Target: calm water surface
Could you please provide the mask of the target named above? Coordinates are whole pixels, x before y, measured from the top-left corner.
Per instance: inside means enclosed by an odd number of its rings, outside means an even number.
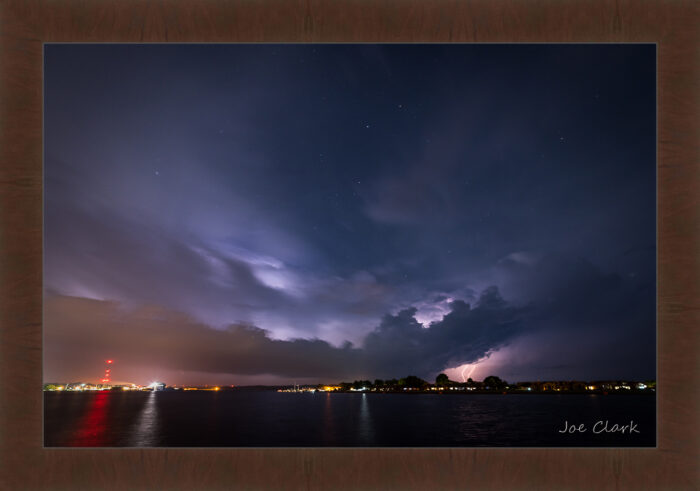
[[[185,446],[189,447],[238,446],[276,447],[281,446],[555,446],[655,446],[655,397],[651,395],[475,395],[471,394],[445,395],[350,393],[288,393],[240,391],[190,392],[44,392],[44,446]],[[607,420],[609,428],[634,422],[639,433],[592,433],[594,423]],[[561,434],[565,421],[575,425],[586,424],[586,433]]]

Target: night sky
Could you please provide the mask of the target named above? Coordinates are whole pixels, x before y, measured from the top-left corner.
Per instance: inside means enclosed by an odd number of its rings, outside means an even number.
[[[655,45],[54,45],[45,46],[45,98],[44,381],[98,381],[106,358],[114,358],[113,381],[229,384],[332,382],[362,378],[399,378],[411,374],[431,379],[444,370],[455,380],[497,375],[508,380],[655,378],[656,269]]]

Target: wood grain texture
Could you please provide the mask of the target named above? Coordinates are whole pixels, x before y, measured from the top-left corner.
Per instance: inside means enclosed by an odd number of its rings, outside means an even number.
[[[658,489],[700,489],[698,465],[699,361],[700,183],[698,140],[700,3],[691,1],[537,0],[426,1],[412,0],[269,0],[251,1],[183,0],[0,0],[0,322],[0,489],[17,490],[50,489],[310,489]],[[41,341],[42,305],[42,51],[47,42],[658,42],[659,117],[658,122],[658,220],[659,244],[658,335],[659,432],[658,449],[60,449],[42,449]]]

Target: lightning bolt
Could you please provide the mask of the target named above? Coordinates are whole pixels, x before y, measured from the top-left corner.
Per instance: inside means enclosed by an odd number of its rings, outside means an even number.
[[[463,382],[466,382],[468,378],[472,375],[476,367],[476,364],[472,365],[465,365],[462,370],[461,373],[461,377],[462,375]],[[467,368],[468,368],[471,367],[469,374],[465,377],[464,373]]]

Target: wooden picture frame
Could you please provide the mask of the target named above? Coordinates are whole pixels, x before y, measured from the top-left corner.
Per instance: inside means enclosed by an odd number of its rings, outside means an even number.
[[[126,0],[3,0],[0,4],[0,125],[0,287],[2,291],[0,309],[0,489],[455,489],[697,489],[700,484],[697,468],[699,444],[697,426],[700,410],[698,356],[700,241],[700,172],[698,164],[699,10],[693,1],[596,0],[556,2],[548,0],[491,0],[463,1],[383,0],[361,2],[356,0],[262,0],[258,1],[190,0],[152,1]],[[658,64],[658,440],[657,448],[369,449],[338,448],[274,449],[51,449],[42,447],[42,86],[43,44],[57,42],[614,42],[657,42]]]

